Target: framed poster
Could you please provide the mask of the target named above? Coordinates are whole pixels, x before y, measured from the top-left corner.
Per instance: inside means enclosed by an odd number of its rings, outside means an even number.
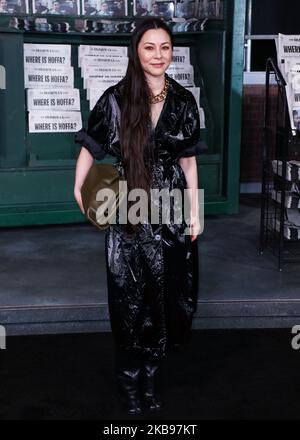
[[[128,15],[128,9],[127,0],[82,0],[82,14],[86,16],[90,16],[107,18],[114,17],[118,18],[124,17]]]
[[[179,18],[192,18],[196,16],[197,15],[196,2],[195,0],[177,0],[175,10],[175,16]]]
[[[198,13],[199,18],[223,19],[223,0],[199,0]]]
[[[80,111],[47,111],[35,110],[29,112],[29,133],[55,133],[76,132],[82,128],[82,119]]]
[[[32,5],[34,15],[35,14],[60,15],[80,15],[80,0],[32,0]]]
[[[166,20],[171,20],[174,16],[175,7],[175,3],[172,1],[148,0],[133,0],[133,12],[134,16],[138,17],[147,16],[155,16],[163,18]]]
[[[28,4],[28,0],[0,0],[0,14],[5,14],[9,15],[10,14],[28,14],[29,12]]]

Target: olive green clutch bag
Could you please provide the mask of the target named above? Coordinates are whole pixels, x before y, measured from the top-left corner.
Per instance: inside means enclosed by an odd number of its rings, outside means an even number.
[[[116,168],[111,164],[100,163],[102,164],[93,164],[90,169],[81,188],[81,195],[86,218],[100,230],[104,230],[109,227],[111,223],[116,217],[117,210],[127,193],[127,186],[123,184],[127,181],[120,176]],[[108,189],[112,191],[105,191]]]

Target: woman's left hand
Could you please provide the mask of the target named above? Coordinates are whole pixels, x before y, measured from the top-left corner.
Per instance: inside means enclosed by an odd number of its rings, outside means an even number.
[[[199,234],[201,230],[201,226],[198,218],[194,218],[196,219],[192,219],[190,225],[190,229],[191,241],[194,241],[197,237]]]

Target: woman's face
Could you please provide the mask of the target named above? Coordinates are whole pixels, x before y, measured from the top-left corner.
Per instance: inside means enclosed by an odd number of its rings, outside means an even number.
[[[152,29],[145,32],[142,37],[138,45],[138,54],[143,70],[150,75],[155,76],[159,76],[163,75],[169,66],[172,60],[172,47],[170,38],[168,34],[165,30],[161,29]]]

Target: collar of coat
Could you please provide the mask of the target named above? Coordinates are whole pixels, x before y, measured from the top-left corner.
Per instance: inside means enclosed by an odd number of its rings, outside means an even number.
[[[191,92],[189,91],[175,80],[165,73],[166,78],[168,78],[169,82],[169,87],[167,95],[156,126],[155,131],[156,137],[165,132],[167,127],[170,127],[176,123],[184,110],[186,104],[190,97]],[[110,87],[109,90],[113,95],[117,102],[120,109],[122,92],[124,84],[122,80],[116,84]]]

